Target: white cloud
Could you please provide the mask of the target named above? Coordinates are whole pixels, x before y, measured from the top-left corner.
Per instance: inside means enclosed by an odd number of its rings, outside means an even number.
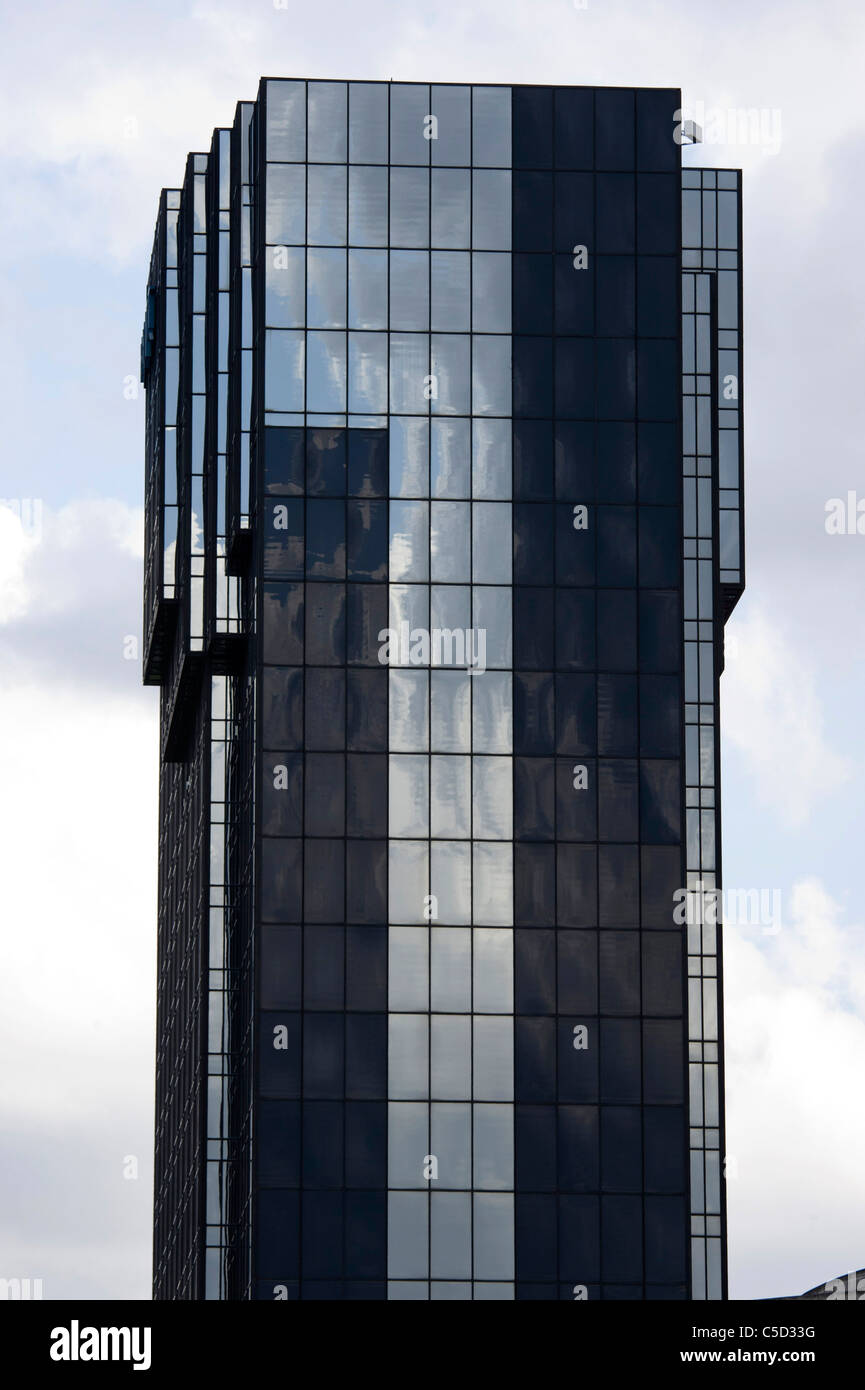
[[[833,748],[826,734],[816,673],[800,645],[795,648],[784,632],[781,616],[754,605],[744,606],[728,623],[725,644],[725,670],[721,685],[722,740],[743,758],[760,803],[790,826],[802,826],[819,806],[849,778],[853,765]]]
[[[865,1259],[865,1112],[858,1101],[865,1044],[865,927],[843,923],[841,909],[816,878],[796,883],[783,931],[776,937],[758,937],[746,928],[727,928],[725,935],[727,1154],[735,1159],[735,1175],[727,1180],[732,1297],[755,1298],[796,1294],[845,1272],[861,1268]]]
[[[140,569],[140,514],[104,498],[44,512],[41,537],[27,537],[14,513],[0,508],[0,618],[0,695],[4,716],[0,730],[0,866],[2,873],[0,1000],[0,1124],[4,1186],[16,1195],[0,1215],[1,1275],[45,1279],[45,1297],[148,1297],[151,1203],[158,749],[156,696],[141,688],[138,664],[122,662],[119,645],[101,664],[94,658],[119,619],[114,597],[123,605],[124,578],[133,570],[137,618]],[[123,1181],[123,1159],[132,1153],[140,1162],[138,1181]]]

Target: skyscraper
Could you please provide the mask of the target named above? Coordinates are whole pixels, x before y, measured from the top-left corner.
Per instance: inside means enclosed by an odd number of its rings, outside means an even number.
[[[160,199],[141,352],[147,397],[144,681],[162,687],[154,1293],[164,1299],[716,1299],[725,1297],[721,948],[714,922],[676,906],[720,885],[718,702],[724,622],[742,590],[740,174],[681,167],[681,95],[676,91],[267,80]]]

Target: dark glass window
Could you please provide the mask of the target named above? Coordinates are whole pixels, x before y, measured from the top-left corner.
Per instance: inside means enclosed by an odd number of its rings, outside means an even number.
[[[558,1097],[562,1102],[595,1103],[598,1098],[599,1052],[600,1039],[597,1019],[586,1015],[575,1017],[559,1017],[556,1022],[558,1038]],[[580,1039],[575,1029],[587,1028],[588,1047],[574,1048],[574,1042]]]
[[[514,1115],[515,1168],[515,1181],[517,1190],[539,1192],[556,1190],[556,1109],[552,1106],[530,1105],[516,1105]]]
[[[614,587],[619,586],[631,586],[636,583],[637,568],[636,513],[633,507],[613,506],[597,508],[598,553],[597,560],[597,581],[599,585]]]
[[[386,430],[348,429],[348,491],[350,496],[374,498],[386,498],[388,494],[388,438]]]
[[[642,837],[646,843],[677,843],[681,834],[681,809],[680,764],[678,760],[643,760],[640,764],[640,806]]]
[[[276,1189],[266,1189],[259,1192],[256,1199],[256,1231],[254,1243],[256,1259],[256,1273],[258,1277],[282,1281],[297,1278],[299,1271],[299,1243],[300,1233],[299,1192]],[[273,1298],[272,1287],[269,1298]]]
[[[513,251],[550,252],[552,248],[553,220],[553,178],[552,173],[520,171],[515,170],[512,176]]]
[[[350,579],[382,582],[387,580],[388,543],[388,504],[384,501],[364,501],[349,501],[347,505],[348,573]]]
[[[307,575],[311,578],[342,580],[346,578],[346,528],[345,503],[340,500],[325,500],[317,499],[308,501],[306,505],[307,527],[306,545],[307,555]]]
[[[515,586],[513,590],[513,624],[514,638],[513,657],[515,668],[526,669],[550,669],[554,663],[554,627],[553,590],[548,588],[528,588]]]
[[[347,671],[347,703],[346,746],[353,751],[386,751],[388,732],[388,670],[379,664],[375,669]]]
[[[262,656],[265,664],[301,665],[303,661],[304,621],[304,586],[300,584],[267,584],[262,586]]]
[[[558,1184],[559,1190],[577,1192],[597,1191],[599,1182],[599,1127],[597,1107],[586,1105],[560,1105],[558,1109]]]
[[[637,845],[624,844],[605,844],[599,846],[598,874],[599,878],[599,921],[601,926],[610,927],[620,926],[635,927],[639,922],[639,866]]]
[[[594,125],[593,92],[586,88],[556,88],[554,96],[554,135],[555,163],[558,168],[589,170],[593,167],[593,143]]]
[[[261,1101],[257,1111],[257,1137],[256,1152],[258,1184],[262,1187],[298,1187],[300,1178],[300,1104],[296,1101]]]
[[[346,433],[345,429],[316,427],[307,429],[306,440],[306,467],[307,491],[310,496],[344,496],[346,492]]]
[[[517,1194],[515,1198],[515,1241],[519,1264],[517,1272],[525,1280],[545,1280],[557,1267],[557,1212],[555,1195]],[[517,1294],[549,1298],[548,1285],[542,1285],[540,1294],[534,1294],[521,1285]]]
[[[388,777],[387,756],[383,754],[368,754],[350,753],[347,758],[346,817],[346,831],[349,836],[364,837],[386,837],[388,828]]]
[[[600,419],[613,420],[627,420],[635,415],[636,383],[635,378],[636,360],[633,342],[627,339],[601,338],[595,345],[598,383],[597,402],[597,412]]]
[[[548,87],[515,86],[512,91],[513,168],[543,169],[551,167],[553,150],[553,89]]]
[[[300,1037],[301,1017],[300,1013],[282,1013],[262,1011],[259,1016],[259,1090],[262,1096],[271,1096],[279,1098],[297,1098],[300,1093]]]
[[[655,846],[641,845],[641,923],[644,927],[659,928],[673,928],[674,893],[684,886],[681,850],[679,846]]]
[[[639,935],[638,931],[620,931],[607,930],[599,932],[599,961],[600,1009],[603,1014],[629,1016],[640,1014],[640,958]]]
[[[559,840],[595,841],[598,837],[596,787],[596,768],[594,759],[583,759],[579,765],[573,763],[572,759],[559,760],[556,765],[556,833]],[[576,766],[586,769],[587,787],[574,787]]]
[[[298,926],[262,927],[259,937],[260,965],[260,1005],[262,1009],[298,1009],[301,1005],[301,974],[302,928]]]
[[[654,675],[646,674],[640,677],[640,751],[645,757],[676,758],[680,751],[680,720],[681,716],[680,685],[678,677],[673,675]]]
[[[636,760],[618,759],[598,762],[598,832],[600,840],[635,841],[639,838],[638,827],[638,788]]]
[[[600,1025],[601,1032],[600,1045],[601,1061],[600,1065],[602,1098],[606,1103],[627,1104],[641,1104],[641,1072],[640,1019],[602,1019]]]
[[[556,1024],[553,1018],[516,1016],[514,1025],[515,1029],[514,1055],[515,1059],[515,1096],[524,1102],[553,1103],[556,1098],[556,1063],[555,1050]]]
[[[515,417],[550,417],[553,413],[553,339],[540,337],[525,337],[515,334],[512,340],[512,364],[513,410]]]
[[[637,258],[637,321],[639,335],[649,337],[677,337],[680,322],[679,299],[680,260],[676,257],[651,256]]]
[[[339,1010],[344,1007],[344,928],[340,926],[315,926],[304,928],[304,1009]]]
[[[343,839],[307,839],[304,843],[304,920],[313,923],[338,923],[344,921],[345,914],[344,895],[344,843]]]
[[[679,582],[680,568],[680,513],[678,507],[642,507],[640,514],[639,557],[640,585],[653,588],[675,588]]]
[[[635,250],[635,195],[633,174],[620,173],[598,173],[596,177],[596,236],[598,255],[633,255]]]
[[[516,253],[512,260],[512,324],[514,332],[525,333],[550,334],[553,328],[553,258],[548,254]]]
[[[589,420],[595,415],[595,350],[601,346],[589,339],[571,338],[556,338],[555,343],[555,409],[558,417]]]
[[[558,673],[555,678],[556,704],[556,753],[577,756],[594,754],[596,745],[595,679],[592,675]]]
[[[350,1010],[379,1012],[387,1009],[387,928],[382,926],[350,926],[346,927],[346,1007]]]
[[[381,646],[378,634],[388,626],[388,591],[385,585],[349,583],[347,594],[347,659],[349,664],[380,667],[378,657]]]
[[[343,1014],[313,1013],[303,1015],[303,1090],[305,1099],[339,1099],[343,1096],[344,1040],[344,1019]]]
[[[266,501],[264,509],[264,531],[263,562],[265,575],[284,578],[304,578],[304,504],[301,498],[286,498],[280,500]]]
[[[683,971],[682,948],[682,934],[675,932],[653,932],[646,934],[642,947],[643,1012],[648,1015],[681,1015],[683,1008],[682,989]]]
[[[636,1106],[623,1107],[606,1105],[601,1108],[601,1139],[604,1156],[604,1166],[602,1178],[602,1190],[606,1192],[639,1192],[642,1185],[642,1153],[641,1108]]]
[[[264,426],[264,484],[266,493],[281,495],[302,495],[304,488],[304,430],[299,427],[284,427]]]
[[[287,753],[263,753],[261,828],[262,834],[269,836],[298,836],[302,834],[303,784],[303,755],[299,752]]]
[[[598,501],[608,503],[627,503],[636,500],[635,426],[631,423],[606,421],[597,423],[598,476]]]
[[[381,1188],[385,1186],[387,1174],[387,1116],[386,1103],[376,1102],[349,1102],[345,1103],[345,1179],[347,1188]]]
[[[595,168],[601,170],[633,169],[635,156],[634,129],[634,91],[626,89],[598,88],[595,92]]]
[[[550,930],[528,929],[517,929],[514,934],[514,958],[515,1010],[517,1014],[532,1014],[545,1015],[554,1014],[556,1007],[556,934]]]
[[[306,661],[311,665],[344,665],[346,649],[346,588],[343,583],[307,583],[306,588]]]
[[[647,1191],[655,1193],[682,1192],[685,1186],[685,1153],[684,1114],[681,1108],[670,1106],[658,1107],[646,1106],[643,1110],[643,1120],[645,1139],[645,1179]]]
[[[553,499],[553,441],[551,421],[529,420],[514,421],[513,430],[513,483],[515,500],[546,501]]]
[[[587,670],[594,667],[596,658],[595,641],[595,591],[580,589],[557,589],[555,597],[556,651],[556,667],[560,670]]]
[[[318,837],[343,835],[345,827],[345,759],[341,753],[306,753],[305,764],[305,834]]]
[[[387,845],[385,841],[362,840],[348,840],[346,848],[346,920],[355,923],[379,924],[387,921]]]
[[[555,427],[555,487],[557,499],[564,502],[588,504],[595,502],[597,489],[594,444],[594,426],[587,422],[557,421]]]
[[[676,438],[677,432],[674,423],[640,423],[638,446],[639,489],[641,503],[662,503],[674,504],[678,502],[681,488],[681,467]]]
[[[684,1078],[684,1058],[681,1020],[668,1020],[643,1019],[643,1099],[646,1104],[679,1104],[683,1101]]]
[[[556,846],[557,886],[557,921],[560,926],[593,927],[597,925],[597,905],[596,846],[564,843]]]
[[[261,842],[261,921],[290,923],[301,921],[302,889],[300,839],[274,839],[264,838]]]
[[[516,754],[539,755],[554,752],[554,714],[553,677],[551,673],[515,672],[513,679],[514,705],[514,750]]]
[[[681,179],[679,173],[639,173],[636,180],[637,226],[637,249],[641,254],[662,255],[678,255],[680,248],[680,229]]]
[[[306,747],[311,750],[339,750],[345,746],[345,696],[346,674],[342,668],[311,668],[306,669],[305,736]]]
[[[559,503],[556,507],[556,544],[555,548],[556,582],[561,585],[592,585],[595,581],[596,533],[597,519],[593,508],[588,511],[586,529],[576,529],[574,523],[576,518],[573,505],[569,503]]]
[[[677,373],[678,343],[670,340],[638,340],[637,348],[638,398],[638,411],[640,419],[673,421],[678,418],[680,403],[680,387]]]
[[[597,594],[598,622],[598,666],[600,670],[615,671],[635,670],[637,662],[636,623],[636,593],[632,590],[599,590]]]
[[[565,930],[556,933],[557,955],[558,1010],[562,1013],[579,1016],[596,1014],[598,1009],[598,934],[593,931],[579,931]],[[597,1045],[597,1030],[589,1038],[589,1048]],[[573,1033],[569,1045],[573,1046]]]
[[[679,170],[681,160],[680,147],[673,138],[676,125],[674,118],[676,111],[681,109],[681,91],[674,89],[643,89],[636,92],[636,137],[637,165],[639,169],[650,171]]]
[[[344,1144],[342,1104],[322,1101],[314,1101],[303,1104],[303,1187],[321,1189],[341,1187],[343,1178],[343,1150]]]
[[[387,1014],[347,1014],[346,1019],[346,1059],[345,1092],[348,1098],[356,1100],[385,1100],[387,1096]]]
[[[552,840],[556,834],[555,817],[554,763],[551,758],[530,758],[516,757],[514,761],[514,838],[522,840]]]
[[[513,509],[513,580],[515,584],[551,585],[553,581],[553,510],[551,505],[540,503],[515,503]]]
[[[604,1279],[638,1282],[642,1282],[643,1272],[642,1247],[642,1201],[636,1196],[607,1196],[602,1199],[602,1264]]]
[[[597,257],[595,264],[597,307],[597,331],[599,336],[625,337],[635,335],[635,276],[633,259],[625,256],[608,256],[602,255]]]

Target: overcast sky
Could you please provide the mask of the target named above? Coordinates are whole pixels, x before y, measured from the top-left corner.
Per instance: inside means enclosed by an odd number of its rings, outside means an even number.
[[[0,1137],[0,1276],[43,1278],[45,1297],[150,1297],[158,691],[140,687],[140,663],[124,658],[125,639],[141,631],[143,396],[134,397],[144,293],[159,189],[181,181],[186,151],[208,149],[213,126],[231,124],[236,100],[254,98],[260,75],[409,80],[681,86],[686,107],[764,109],[781,146],[709,144],[686,152],[687,163],[744,168],[746,508],[748,590],[728,626],[728,666],[722,681],[725,883],[781,891],[782,930],[727,930],[725,979],[731,1296],[745,1299],[793,1293],[865,1264],[865,908],[858,874],[863,858],[864,536],[825,534],[825,502],[857,488],[863,499],[863,194],[865,11],[856,1],[674,0],[477,0],[472,3],[236,0],[8,4],[2,12],[0,209],[5,253],[0,264],[0,381],[4,395],[0,498],[40,500],[41,509],[0,505]]]

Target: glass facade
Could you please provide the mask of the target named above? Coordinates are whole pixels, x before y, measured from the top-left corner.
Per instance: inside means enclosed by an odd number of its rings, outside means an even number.
[[[681,168],[673,91],[266,80],[204,154],[190,155],[182,191],[162,193],[150,275],[142,368],[147,391],[145,680],[162,686],[155,1296],[160,1298],[446,1300],[724,1298],[720,942],[714,929],[676,924],[676,890],[720,879],[717,705],[724,623],[742,588],[739,175]]]

